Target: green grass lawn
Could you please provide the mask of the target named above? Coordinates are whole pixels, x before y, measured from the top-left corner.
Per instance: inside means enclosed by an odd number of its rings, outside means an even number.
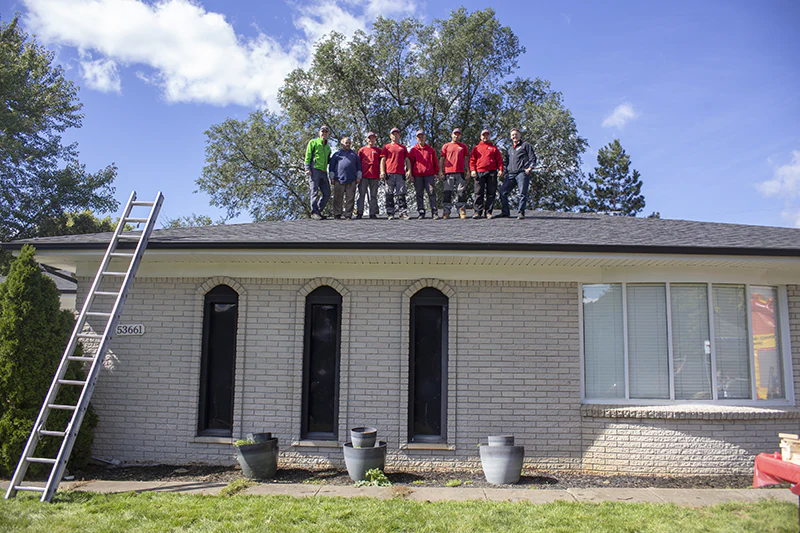
[[[796,533],[798,529],[797,506],[787,502],[765,501],[754,504],[730,503],[700,508],[683,507],[674,505],[613,503],[591,504],[565,503],[540,504],[475,501],[426,503],[397,498],[385,501],[371,498],[295,498],[287,496],[204,496],[155,493],[105,495],[92,493],[67,492],[57,494],[52,504],[41,504],[33,495],[23,494],[12,500],[0,500],[0,532],[17,531],[55,533],[67,531],[94,532],[158,532],[162,531],[245,532],[267,531],[284,533],[333,532],[462,532],[466,533],[493,532],[513,533],[530,531],[611,533],[640,532],[743,532]]]

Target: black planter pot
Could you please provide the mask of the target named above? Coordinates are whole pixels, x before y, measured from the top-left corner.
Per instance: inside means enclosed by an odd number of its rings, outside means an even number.
[[[514,446],[514,436],[489,436],[488,440],[489,446],[480,446],[480,456],[483,469],[487,482],[499,485],[516,483],[520,480],[524,456],[524,446]]]
[[[343,449],[345,462],[349,476],[354,481],[361,481],[365,480],[367,471],[377,468],[383,471],[385,468],[385,464],[387,445],[386,441],[380,441],[376,445],[369,447],[355,448],[352,443],[345,443]]]
[[[273,478],[277,470],[279,446],[278,448],[278,438],[273,438],[270,433],[258,433],[247,436],[256,443],[236,447],[237,453],[237,459],[245,476],[251,479],[268,479]]]
[[[377,428],[365,427],[357,427],[351,429],[351,441],[354,448],[358,448],[371,447],[375,446],[377,432]]]

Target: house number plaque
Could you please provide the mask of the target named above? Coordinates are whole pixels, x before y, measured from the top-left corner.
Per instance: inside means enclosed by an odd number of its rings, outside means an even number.
[[[117,325],[115,335],[118,336],[140,336],[144,335],[145,330],[143,324],[127,324],[123,325]]]

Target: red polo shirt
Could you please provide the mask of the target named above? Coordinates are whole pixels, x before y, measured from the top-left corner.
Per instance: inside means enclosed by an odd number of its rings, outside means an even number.
[[[375,147],[363,146],[358,152],[362,165],[362,178],[376,179],[379,178],[380,170],[380,163],[381,149],[376,146]]]
[[[486,172],[494,170],[503,171],[503,159],[500,150],[490,142],[481,142],[473,148],[470,157],[470,171]]]
[[[441,152],[441,156],[445,159],[444,168],[444,173],[461,173],[465,172],[465,157],[467,157],[469,153],[469,149],[464,143],[458,142],[450,142],[443,145]]]
[[[404,145],[400,144],[388,143],[383,148],[380,157],[386,159],[385,168],[387,174],[405,174],[405,160],[408,156],[408,150]]]
[[[409,156],[411,163],[412,176],[418,177],[438,175],[439,171],[439,162],[435,151],[432,146],[428,145],[422,146],[417,143],[409,152]]]

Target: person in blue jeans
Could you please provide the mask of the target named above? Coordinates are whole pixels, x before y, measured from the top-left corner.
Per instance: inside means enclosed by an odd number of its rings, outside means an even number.
[[[521,191],[517,218],[520,220],[525,218],[525,211],[527,204],[531,173],[536,164],[537,160],[533,147],[528,143],[521,140],[521,132],[515,128],[510,133],[512,144],[508,149],[506,165],[506,177],[500,188],[501,212],[500,217],[510,217],[509,194],[516,189],[518,181],[521,181]]]

